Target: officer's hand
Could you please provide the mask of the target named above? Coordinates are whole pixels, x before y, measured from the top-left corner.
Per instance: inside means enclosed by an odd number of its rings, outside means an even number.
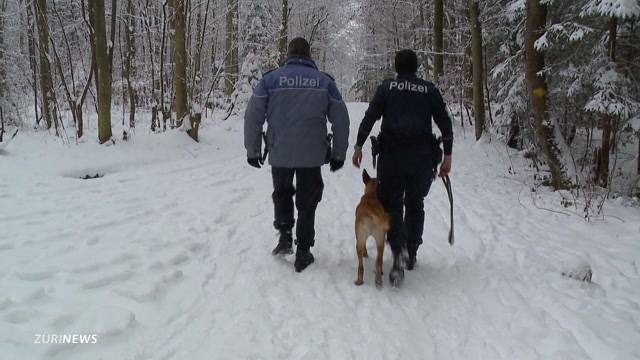
[[[443,177],[448,176],[449,173],[451,169],[452,163],[452,156],[450,155],[446,155],[443,157],[443,161],[440,167],[439,177]]]
[[[258,158],[248,158],[247,161],[250,166],[257,168],[261,168],[261,165],[265,163],[264,162],[261,158],[257,157]]]
[[[330,168],[331,172],[334,172],[342,168],[344,164],[344,160],[331,159],[330,162]]]
[[[361,163],[363,155],[362,154],[362,150],[360,149],[356,149],[352,157],[352,161],[353,165],[357,168],[360,168]]]

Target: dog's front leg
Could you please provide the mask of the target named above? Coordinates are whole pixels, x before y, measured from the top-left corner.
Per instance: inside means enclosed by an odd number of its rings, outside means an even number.
[[[375,279],[376,287],[381,288],[383,285],[383,258],[385,242],[385,232],[377,233],[375,237],[377,249],[376,264],[376,272]]]

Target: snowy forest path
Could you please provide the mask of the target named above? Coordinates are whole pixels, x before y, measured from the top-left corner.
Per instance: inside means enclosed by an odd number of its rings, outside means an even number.
[[[390,288],[376,289],[373,280],[374,258],[365,260],[365,286],[353,286],[356,272],[354,213],[363,189],[360,172],[349,164],[336,174],[323,169],[325,191],[316,216],[316,262],[301,274],[293,272],[293,257],[274,257],[269,253],[277,238],[272,226],[271,179],[269,167],[258,170],[246,166],[240,120],[202,126],[200,144],[191,144],[181,133],[143,136],[109,149],[84,144],[59,151],[35,138],[21,146],[40,149],[26,155],[11,148],[6,162],[13,171],[0,173],[0,201],[11,205],[0,207],[0,325],[0,353],[23,359],[80,359],[101,357],[117,359],[269,359],[273,358],[462,359],[627,359],[640,357],[640,275],[638,270],[640,211],[612,205],[608,220],[588,223],[559,206],[556,194],[531,192],[522,180],[527,168],[523,163],[511,165],[503,145],[474,142],[457,129],[452,178],[455,202],[456,244],[451,248],[447,242],[449,204],[443,184],[438,178],[425,202],[425,233],[416,269],[407,273],[403,289]],[[99,343],[88,345],[33,344],[34,334],[99,333]],[[584,283],[561,276],[584,262],[594,270],[594,283]],[[353,142],[365,105],[350,104]],[[106,176],[93,180],[78,180],[83,174],[97,172]],[[392,260],[388,246],[383,267],[386,276]],[[505,177],[509,166],[522,173]],[[368,241],[369,254],[375,254],[374,241]],[[367,148],[364,163],[372,174]]]

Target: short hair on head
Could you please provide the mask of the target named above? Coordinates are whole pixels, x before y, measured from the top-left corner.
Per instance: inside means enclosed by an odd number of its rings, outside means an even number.
[[[397,52],[395,56],[395,68],[396,72],[400,74],[405,73],[416,73],[418,69],[418,61],[417,54],[412,50],[408,49],[404,49]]]
[[[291,40],[288,46],[288,56],[305,56],[310,58],[311,54],[310,45],[307,40],[301,37],[298,37]]]

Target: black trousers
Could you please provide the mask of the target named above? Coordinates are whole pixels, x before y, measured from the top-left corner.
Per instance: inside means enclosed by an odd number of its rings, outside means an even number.
[[[379,157],[377,173],[377,179],[378,183],[377,192],[378,197],[390,216],[391,226],[387,236],[393,254],[397,255],[406,248],[410,256],[415,256],[418,248],[422,241],[424,225],[424,199],[428,194],[433,177],[433,170],[431,158],[431,152],[427,146],[400,146],[384,151]]]
[[[315,232],[315,212],[318,204],[321,200],[324,186],[320,167],[312,168],[284,168],[272,167],[272,174],[274,190],[272,197],[274,204],[274,227],[278,230],[291,230],[294,225],[294,195],[298,217],[296,225],[296,236],[298,246],[307,247],[312,247],[314,244]],[[294,188],[294,176],[296,184]]]

